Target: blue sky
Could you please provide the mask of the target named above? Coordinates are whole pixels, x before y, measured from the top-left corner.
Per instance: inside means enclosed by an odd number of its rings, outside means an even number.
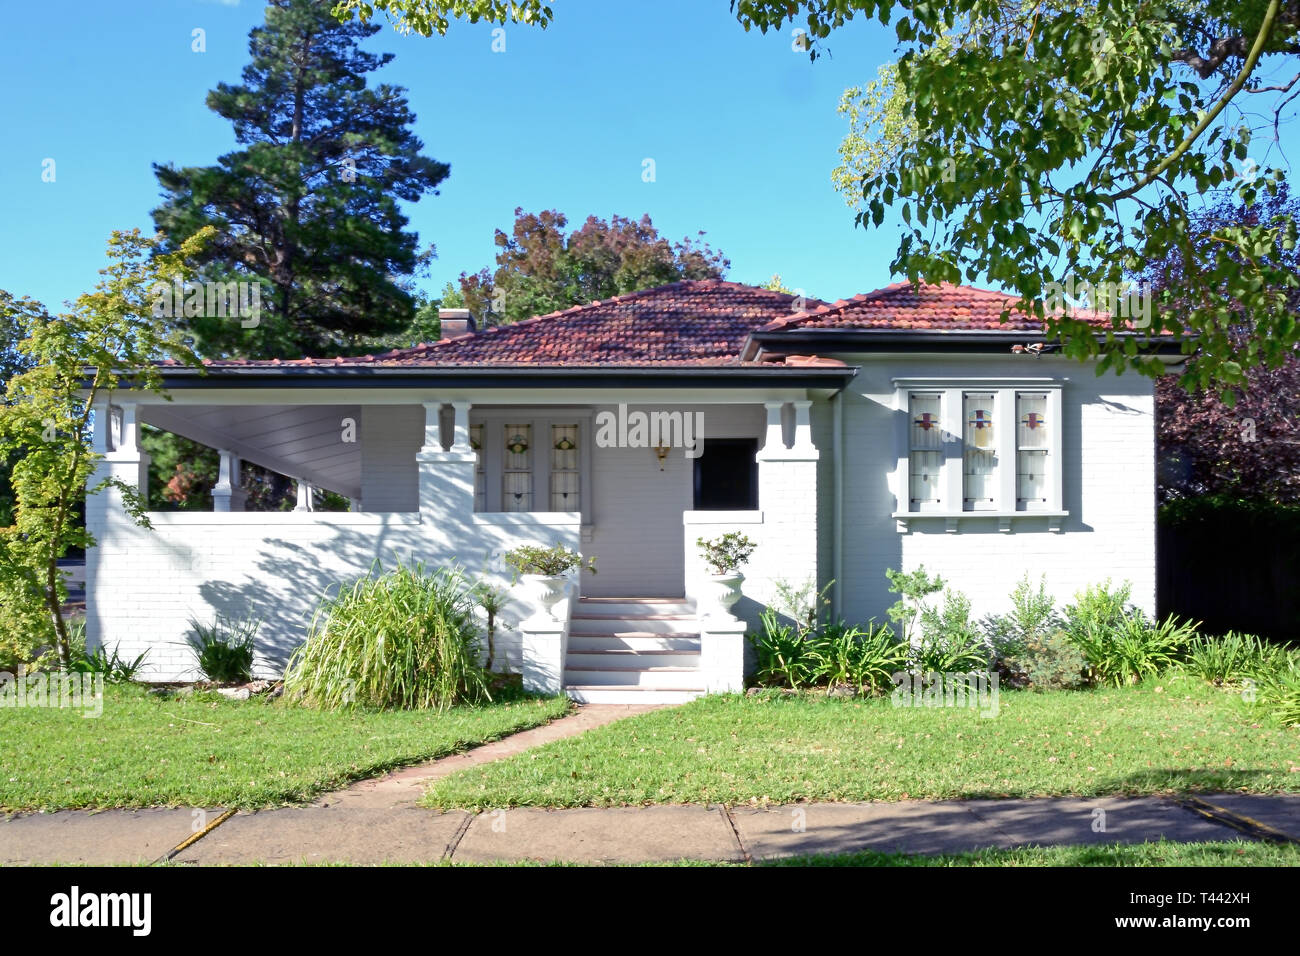
[[[371,77],[407,87],[426,154],[452,165],[441,191],[408,208],[412,226],[439,254],[421,287],[436,291],[447,279],[492,263],[494,228],[509,229],[515,207],[562,210],[575,227],[589,214],[651,215],[661,234],[676,240],[700,230],[733,260],[729,278],[758,283],[778,271],[788,284],[825,298],[847,296],[886,284],[899,233],[895,222],[873,231],[861,230],[829,179],[847,122],[835,112],[841,90],[873,78],[879,65],[892,57],[893,31],[861,22],[832,37],[830,56],[813,63],[791,48],[791,36],[745,34],[723,0],[555,1],[555,23],[545,31],[509,26],[504,53],[492,53],[492,26],[454,22],[447,37],[402,37],[387,24],[367,45],[397,54],[392,64]],[[57,5],[22,3],[7,8],[0,44],[2,147],[0,164],[0,287],[56,306],[93,285],[112,228],[153,228],[148,214],[159,198],[150,163],[210,164],[235,146],[230,126],[204,106],[205,93],[221,80],[236,82],[247,59],[247,32],[263,20],[263,5],[255,0],[77,0]],[[191,30],[205,30],[206,53],[191,52]],[[645,158],[655,161],[656,181],[641,180]],[[55,182],[41,181],[46,159],[54,159]]]

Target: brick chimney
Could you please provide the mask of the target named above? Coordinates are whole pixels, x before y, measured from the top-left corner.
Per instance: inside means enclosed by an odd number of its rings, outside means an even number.
[[[448,309],[439,309],[440,329],[440,340],[450,340],[474,334],[475,330],[475,322],[468,308],[450,308]]]

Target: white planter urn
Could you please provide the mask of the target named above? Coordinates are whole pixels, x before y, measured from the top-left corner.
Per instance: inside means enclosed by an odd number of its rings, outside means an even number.
[[[558,620],[554,611],[555,606],[564,598],[568,579],[565,575],[551,575],[527,574],[522,576],[523,580],[529,584],[542,608],[542,615],[553,621]]]
[[[741,587],[745,579],[742,573],[736,571],[725,574],[709,576],[709,591],[703,616],[734,620],[731,610],[741,597]]]

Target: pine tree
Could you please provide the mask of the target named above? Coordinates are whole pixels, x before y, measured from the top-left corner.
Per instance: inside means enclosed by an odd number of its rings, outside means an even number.
[[[207,95],[207,107],[232,122],[240,149],[220,157],[216,166],[178,168],[154,164],[165,201],[152,213],[156,226],[170,237],[183,238],[210,224],[219,234],[195,264],[208,281],[261,281],[261,308],[254,318],[172,313],[195,339],[197,351],[204,356],[286,357],[344,354],[358,347],[358,338],[395,333],[410,323],[416,305],[403,277],[408,277],[433,255],[419,252],[417,234],[409,231],[398,201],[416,201],[446,178],[450,167],[420,154],[424,144],[409,129],[414,121],[403,88],[384,84],[369,88],[366,77],[393,58],[361,51],[359,42],[379,30],[377,25],[342,23],[330,15],[330,5],[308,0],[271,0],[264,25],[250,31],[251,63],[244,69],[240,86],[221,83]]]

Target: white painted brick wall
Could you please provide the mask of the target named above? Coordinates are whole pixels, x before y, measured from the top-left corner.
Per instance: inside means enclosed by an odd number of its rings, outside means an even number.
[[[882,620],[897,596],[887,591],[886,568],[914,569],[921,564],[970,596],[974,615],[1008,610],[1008,594],[1022,575],[1043,576],[1059,603],[1070,600],[1078,589],[1105,579],[1132,581],[1135,604],[1153,613],[1155,601],[1155,473],[1152,381],[1136,375],[1096,377],[1090,368],[1059,358],[1012,358],[976,362],[930,357],[908,359],[862,356],[849,361],[864,366],[845,396],[845,481],[843,614],[849,621]],[[999,533],[993,519],[963,520],[958,533],[946,533],[943,520],[913,523],[911,533],[899,533],[889,513],[898,509],[891,485],[897,467],[893,377],[923,377],[932,375],[992,377],[1009,376],[1053,377],[1063,380],[1063,469],[1065,520],[1061,534],[1045,530],[1045,519],[1013,524],[1014,533]]]

